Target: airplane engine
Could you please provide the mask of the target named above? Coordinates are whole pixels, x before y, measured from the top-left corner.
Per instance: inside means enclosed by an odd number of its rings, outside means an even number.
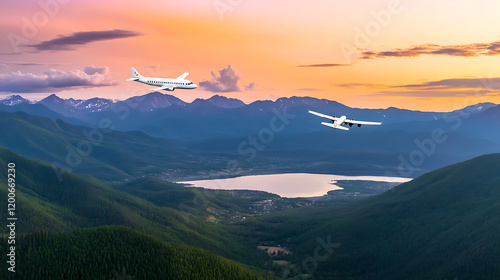
[[[358,124],[358,127],[361,127],[361,124]]]
[[[351,123],[349,123],[349,126],[352,127],[354,125]]]

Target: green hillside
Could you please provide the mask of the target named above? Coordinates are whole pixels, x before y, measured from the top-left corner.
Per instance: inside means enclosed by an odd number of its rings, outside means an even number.
[[[311,275],[315,279],[498,279],[500,275],[500,224],[497,220],[500,216],[500,154],[491,154],[440,169],[422,176],[383,194],[362,201],[339,207],[294,210],[252,220],[245,225],[250,235],[259,235],[262,242],[271,240],[289,246],[296,257],[290,257],[295,266],[283,271],[289,275]],[[308,257],[314,258],[316,248],[320,245],[318,238],[337,244],[327,258],[304,264]]]
[[[266,254],[256,249],[256,243],[252,240],[240,238],[235,230],[225,225],[208,222],[205,215],[198,215],[188,212],[182,212],[173,208],[157,206],[152,203],[113,188],[93,177],[74,174],[69,172],[62,173],[62,181],[58,180],[57,174],[50,165],[18,155],[4,148],[0,148],[0,197],[7,197],[7,165],[10,161],[16,164],[16,179],[17,183],[16,200],[16,214],[19,218],[17,225],[18,234],[45,231],[53,232],[108,225],[119,225],[126,226],[157,237],[163,241],[181,243],[191,246],[205,249],[228,258],[254,265],[263,265]],[[0,199],[0,209],[7,209],[7,199]],[[1,227],[0,233],[7,233],[7,227]]]
[[[127,178],[136,177],[146,174],[158,175],[163,174],[170,177],[180,176],[184,177],[198,170],[211,170],[203,164],[205,156],[191,152],[167,139],[151,137],[141,132],[121,132],[106,128],[112,126],[112,123],[105,125],[103,129],[91,128],[72,125],[60,120],[52,120],[48,118],[30,115],[23,112],[10,113],[6,112],[0,112],[0,126],[10,133],[4,133],[0,138],[0,144],[10,150],[27,156],[45,161],[78,173],[89,174],[106,181],[118,180],[122,181]]]
[[[116,226],[105,226],[103,227],[59,233],[51,233],[43,232],[26,235],[18,238],[16,274],[3,269],[0,273],[0,279],[147,279],[276,279],[271,276],[258,272],[239,264],[203,250],[192,248],[182,245],[172,245],[128,228]],[[0,248],[4,253],[6,241],[2,237]],[[6,256],[2,254],[1,260],[4,264]]]
[[[230,213],[239,212],[248,212],[255,202],[273,198],[279,198],[278,195],[262,191],[242,190],[217,190],[192,187],[188,188],[181,184],[166,182],[154,177],[145,177],[127,183],[116,185],[117,189],[127,192],[137,197],[142,198],[155,204],[155,205],[176,208],[182,205],[181,209],[189,209],[189,213],[199,215],[198,210],[202,210],[207,213],[222,212]]]

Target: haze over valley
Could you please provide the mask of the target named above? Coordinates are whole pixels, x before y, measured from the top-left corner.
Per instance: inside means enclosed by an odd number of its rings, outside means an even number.
[[[144,175],[162,176],[171,181],[220,178],[246,175],[299,172],[347,175],[369,175],[412,178],[437,168],[485,154],[497,151],[500,133],[498,119],[500,107],[492,103],[479,104],[451,112],[425,112],[396,109],[363,109],[351,108],[331,100],[323,100],[307,97],[282,98],[275,101],[258,101],[248,105],[238,100],[218,96],[186,103],[170,95],[156,92],[118,102],[102,99],[78,100],[64,100],[52,95],[34,104],[15,97],[4,99],[0,108],[4,115],[2,119],[4,127],[19,130],[33,138],[25,141],[14,134],[0,138],[0,144],[14,151],[83,173],[93,166],[101,166],[102,174],[93,174],[101,179],[122,181]],[[383,126],[354,128],[346,134],[326,129],[307,113],[308,109],[326,112],[336,112],[356,118],[383,121]],[[90,144],[90,151],[78,151],[79,144]],[[46,146],[33,145],[39,141],[47,142]],[[67,144],[74,148],[68,150]]]

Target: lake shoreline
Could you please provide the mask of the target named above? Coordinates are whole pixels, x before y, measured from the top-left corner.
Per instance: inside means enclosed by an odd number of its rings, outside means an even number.
[[[387,177],[385,171],[383,176],[382,173],[369,171],[364,172],[356,171],[351,172],[341,171],[337,172],[334,174],[330,172],[308,171],[297,171],[291,170],[287,171],[279,170],[274,171],[248,170],[250,171],[242,172],[238,173],[228,174],[228,172],[213,172],[209,174],[203,175],[185,176],[176,180],[176,182],[189,181],[212,180],[226,179],[230,179],[248,176],[272,175],[293,174],[306,174],[327,175],[350,176],[356,177],[357,176]],[[414,179],[420,176],[416,176],[414,177],[409,177],[404,179]],[[396,178],[404,178],[402,177],[393,177]]]
[[[328,191],[343,189],[336,185],[337,181],[364,181],[381,182],[404,183],[413,179],[411,178],[379,176],[352,176],[332,174],[302,173],[282,173],[280,174],[250,175],[228,178],[204,180],[194,180],[178,182],[179,184],[183,184],[187,187],[201,187],[209,189],[232,190],[242,190],[263,191],[279,195],[282,197],[292,198],[299,197],[315,197],[327,195]]]

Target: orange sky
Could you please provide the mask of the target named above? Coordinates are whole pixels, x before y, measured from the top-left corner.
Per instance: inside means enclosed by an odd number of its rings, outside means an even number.
[[[20,94],[29,99],[39,99],[53,93],[66,98],[90,98],[95,96],[120,99],[148,93],[149,86],[124,81],[130,77],[130,67],[134,65],[144,76],[177,77],[187,69],[191,73],[187,78],[198,84],[212,78],[211,74],[230,66],[237,72],[239,91],[223,92],[212,92],[201,86],[197,90],[166,92],[187,101],[219,94],[249,102],[256,100],[295,96],[310,96],[338,101],[352,107],[373,108],[397,107],[410,109],[447,111],[480,102],[500,102],[500,85],[495,78],[499,77],[500,45],[497,55],[495,42],[500,41],[500,19],[495,11],[500,11],[500,4],[496,1],[413,1],[409,0],[305,1],[276,0],[272,1],[225,0],[163,1],[41,1],[45,3],[58,3],[47,8],[35,1],[24,0],[5,4],[6,14],[0,25],[0,29],[5,39],[0,44],[0,79],[4,84],[10,76],[29,78],[28,73],[38,77],[52,68],[62,71],[82,71],[86,66],[105,67],[109,69],[101,78],[107,86],[80,86],[24,92],[19,92],[18,87],[2,86],[3,95]],[[128,37],[95,41],[69,46],[69,49],[41,50],[26,45],[35,45],[79,32],[118,30],[141,34]],[[8,34],[22,35],[26,20],[36,24],[36,32],[19,46],[16,54]],[[372,52],[371,59],[362,59],[362,52]],[[485,78],[491,78],[492,83],[485,87]],[[251,90],[244,90],[251,83],[256,84]],[[342,48],[353,51],[348,57]],[[42,22],[44,12],[47,20]]]

